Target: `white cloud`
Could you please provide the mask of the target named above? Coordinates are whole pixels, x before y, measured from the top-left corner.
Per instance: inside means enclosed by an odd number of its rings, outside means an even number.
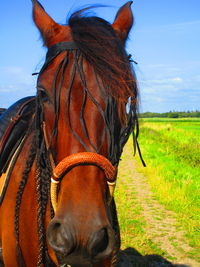
[[[19,74],[23,73],[23,69],[20,67],[12,66],[9,66],[5,67],[1,67],[0,70],[5,73],[12,74]]]
[[[181,66],[180,62],[179,65],[159,64],[152,64],[144,65],[140,66],[140,70],[137,74],[138,78],[140,91],[142,111],[150,111],[163,112],[171,110],[185,110],[200,109],[200,103],[199,105],[200,95],[200,77],[199,72],[200,62],[184,62]]]
[[[174,78],[170,78],[156,79],[148,80],[144,81],[146,80],[142,81],[141,79],[141,83],[154,84],[162,85],[165,84],[173,84],[182,83],[183,81],[184,80],[180,77],[172,77]]]
[[[165,27],[177,27],[177,28],[189,26],[200,25],[200,20],[195,20],[193,21],[188,21],[180,23],[173,24],[165,25]]]
[[[183,79],[179,77],[174,77],[176,78],[172,78],[171,81],[173,81],[177,83],[179,83],[183,82]],[[169,80],[170,80],[170,79],[169,78]]]
[[[35,79],[32,77],[31,73],[27,73],[23,68],[15,66],[6,66],[4,67],[0,67],[0,86],[8,86],[11,84],[22,84],[31,85]]]
[[[7,107],[14,103],[16,101],[23,97],[31,95],[35,95],[35,91],[36,77],[32,77],[32,75],[26,72],[23,68],[14,66],[8,66],[4,67],[0,67],[0,107]]]

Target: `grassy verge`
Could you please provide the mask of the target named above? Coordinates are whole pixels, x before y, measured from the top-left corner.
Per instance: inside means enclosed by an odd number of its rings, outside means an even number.
[[[200,149],[200,120],[169,120],[153,119],[152,121],[149,119],[143,121],[140,134],[140,140],[139,140],[143,155],[147,164],[147,168],[139,168],[148,178],[149,183],[159,201],[169,209],[174,211],[177,215],[177,220],[184,229],[190,245],[196,249],[191,256],[198,257],[200,234]]]
[[[121,233],[122,249],[130,248],[134,248],[139,254],[144,255],[156,254],[160,255],[164,257],[168,257],[167,253],[163,251],[150,239],[148,235],[147,226],[142,214],[142,209],[139,202],[137,200],[135,189],[132,183],[132,176],[130,172],[130,167],[127,163],[132,155],[129,150],[123,153],[122,162],[121,160],[118,176],[118,182],[115,197],[116,202],[117,206],[120,229]]]

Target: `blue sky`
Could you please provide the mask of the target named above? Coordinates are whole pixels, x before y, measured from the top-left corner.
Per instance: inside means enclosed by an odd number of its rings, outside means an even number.
[[[127,50],[139,64],[134,67],[137,75],[140,91],[140,112],[148,111],[161,112],[172,110],[179,110],[179,111],[200,109],[200,0],[135,0],[132,6],[135,19],[135,24],[130,34],[127,44]],[[32,5],[30,0],[26,0],[14,1],[9,0],[1,2],[0,9],[0,103],[0,107],[7,107],[20,98],[29,95],[34,95],[35,91],[36,77],[32,77],[31,73],[39,70],[45,57],[46,50],[42,45],[38,31],[32,21],[31,13],[32,11]],[[117,0],[113,1],[105,0],[41,0],[42,4],[50,15],[59,23],[65,23],[67,15],[78,8],[90,4],[105,4],[111,6],[104,8],[97,8],[96,14],[111,22],[112,22],[119,7],[127,1]]]

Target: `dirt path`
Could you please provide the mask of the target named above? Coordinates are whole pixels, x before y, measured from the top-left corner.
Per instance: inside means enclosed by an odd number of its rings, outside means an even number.
[[[156,244],[164,251],[168,254],[170,258],[174,258],[174,264],[171,264],[163,259],[159,262],[154,258],[154,263],[152,263],[152,256],[148,260],[148,257],[143,257],[144,263],[140,265],[140,261],[134,265],[123,264],[120,266],[150,266],[154,267],[161,266],[179,266],[200,267],[200,263],[196,262],[195,260],[191,259],[186,256],[188,252],[192,251],[192,249],[187,242],[184,237],[184,233],[182,229],[177,229],[177,224],[174,213],[168,210],[163,206],[156,200],[152,191],[151,191],[146,178],[143,174],[136,172],[136,163],[134,160],[130,160],[130,161],[123,163],[124,167],[129,168],[132,179],[131,186],[130,183],[130,179],[128,186],[132,187],[136,193],[136,197],[142,208],[142,214],[147,224],[147,230],[149,238]],[[129,153],[127,145],[124,150],[124,153]],[[127,182],[123,181],[125,183]]]

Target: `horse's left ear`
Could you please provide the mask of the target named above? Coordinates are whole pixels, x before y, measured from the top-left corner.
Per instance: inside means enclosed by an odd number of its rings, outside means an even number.
[[[51,40],[54,35],[59,32],[62,26],[56,23],[46,12],[41,4],[36,0],[32,0],[33,6],[33,19],[37,27],[41,33],[45,45],[48,46],[51,44]]]
[[[117,13],[114,21],[112,25],[113,28],[116,32],[119,37],[122,41],[126,41],[127,38],[130,30],[133,24],[133,15],[131,9],[131,7],[132,1],[129,1],[119,9]]]

